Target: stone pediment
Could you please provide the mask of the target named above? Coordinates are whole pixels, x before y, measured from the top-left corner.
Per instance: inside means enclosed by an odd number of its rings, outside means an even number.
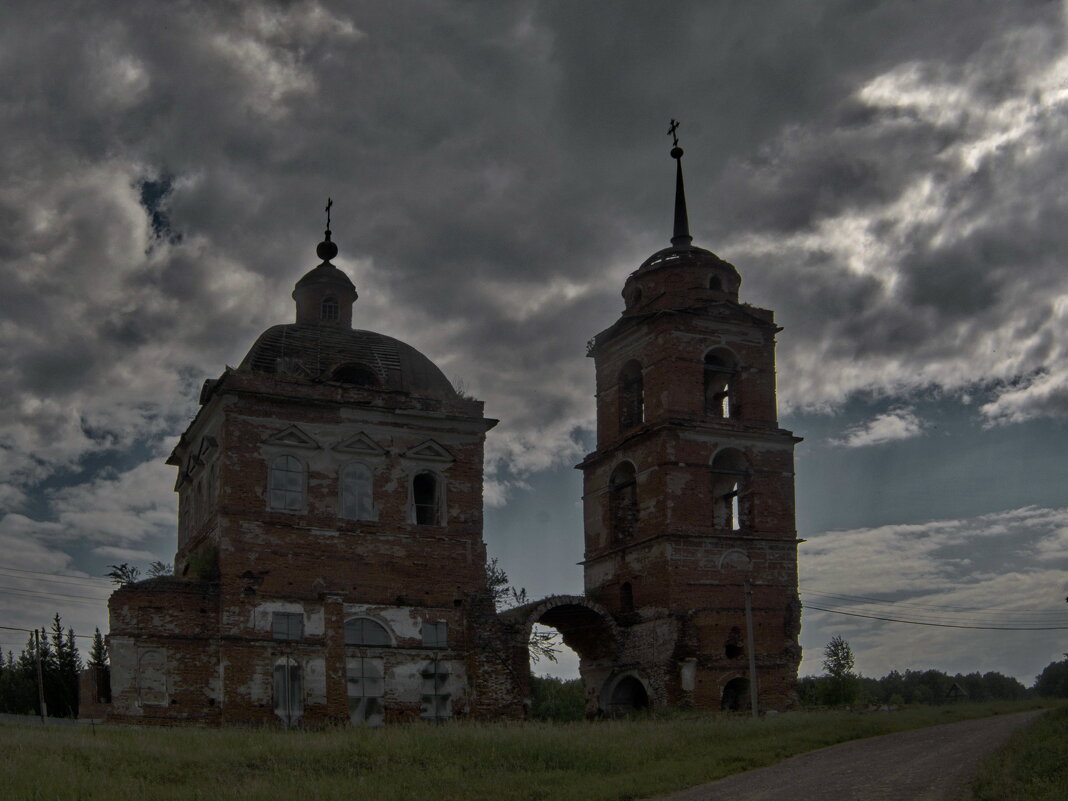
[[[264,440],[264,444],[311,449],[318,449],[321,447],[316,441],[297,426],[291,425],[285,429],[272,435]]]
[[[360,432],[338,444],[333,446],[333,450],[340,452],[372,457],[379,457],[385,455],[385,450],[371,439],[367,434]]]
[[[410,449],[403,454],[404,458],[415,461],[445,463],[450,463],[456,460],[452,454],[443,446],[431,439],[424,442]]]

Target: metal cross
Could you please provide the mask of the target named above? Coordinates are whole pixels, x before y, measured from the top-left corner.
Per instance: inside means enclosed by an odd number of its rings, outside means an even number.
[[[333,204],[332,199],[328,197],[328,202],[325,208],[327,215],[327,229],[329,229],[331,224],[331,208]]]
[[[671,119],[668,134],[673,136],[673,146],[678,146],[678,138],[676,133],[680,123],[676,119]]]

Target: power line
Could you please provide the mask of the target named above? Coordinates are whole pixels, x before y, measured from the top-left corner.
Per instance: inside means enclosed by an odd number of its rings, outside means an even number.
[[[1009,626],[986,626],[955,624],[909,620],[901,618],[894,618],[825,608],[806,604],[804,608],[831,613],[890,622],[896,622],[914,625],[962,629],[1021,631],[1035,631],[1068,630],[1068,625],[1060,626],[1013,627]]]
[[[902,606],[940,611],[981,612],[985,613],[1004,614],[1065,615],[1063,611],[1043,610],[1021,610],[995,609],[980,607],[962,607],[947,605],[936,606],[916,603],[908,600],[900,601],[817,591],[818,590],[804,589],[801,594],[808,595],[814,595],[851,601],[857,601],[867,604]]]
[[[48,593],[32,590],[0,586],[0,593],[13,593],[36,598],[55,599],[61,598],[66,599],[73,599],[73,602],[80,603],[84,603],[91,602],[97,604],[105,603],[108,599],[106,598],[55,593]]]
[[[29,633],[33,633],[34,629],[27,629],[18,627],[0,626],[0,630],[17,631]],[[94,635],[81,635],[75,634],[75,638],[92,639],[96,636]]]
[[[74,576],[21,569],[3,566],[0,571],[5,572],[12,572],[37,576],[47,577],[51,580],[60,581],[63,583],[80,583],[90,586],[99,586],[98,582],[106,582],[111,583],[111,579],[101,577],[87,576]]]

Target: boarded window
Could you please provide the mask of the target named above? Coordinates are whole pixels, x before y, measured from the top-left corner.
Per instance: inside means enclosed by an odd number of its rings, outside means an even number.
[[[422,625],[422,643],[424,647],[431,648],[446,648],[448,643],[447,632],[447,621],[437,621],[435,622],[424,622]]]
[[[425,471],[418,474],[413,478],[412,491],[414,514],[414,522],[420,525],[441,525],[440,502],[439,482],[437,476],[433,473]]]
[[[448,664],[436,659],[427,663],[421,671],[422,683],[422,702],[423,706],[421,716],[425,719],[441,721],[451,716],[451,694],[448,689],[448,682],[451,672]]]
[[[387,647],[391,645],[391,638],[386,628],[376,621],[365,617],[359,617],[346,619],[344,631],[346,645],[353,646]]]
[[[370,468],[362,464],[354,463],[345,466],[342,470],[340,476],[340,516],[347,519],[356,520],[373,520],[372,487],[372,474]]]
[[[302,639],[303,635],[303,613],[273,612],[272,617],[272,639],[294,641]]]
[[[610,479],[609,513],[613,539],[620,542],[636,535],[639,514],[636,487],[636,478],[634,466],[629,462],[623,462],[615,468]]]
[[[139,700],[142,705],[167,705],[168,699],[166,676],[165,651],[161,649],[144,649],[138,655],[138,682]]]
[[[644,394],[642,370],[641,365],[636,361],[631,361],[626,364],[620,374],[619,385],[620,419],[620,428],[621,432],[641,424],[644,420]]]
[[[306,474],[304,464],[294,456],[282,455],[274,458],[270,463],[269,476],[269,507],[273,510],[295,512],[304,510]]]
[[[350,720],[354,723],[364,723],[370,725],[381,725],[383,716],[382,701],[384,694],[384,667],[382,658],[350,657],[346,659],[346,670],[348,701]]]
[[[273,695],[274,711],[287,726],[295,725],[303,714],[303,691],[300,664],[294,659],[290,657],[283,657],[276,662],[273,673]]]

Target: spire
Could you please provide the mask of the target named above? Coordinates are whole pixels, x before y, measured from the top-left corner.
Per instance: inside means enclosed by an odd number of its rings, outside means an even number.
[[[693,239],[689,232],[687,212],[681,162],[684,151],[678,144],[677,130],[680,123],[672,118],[668,134],[673,136],[673,146],[670,152],[671,157],[675,159],[677,164],[676,179],[676,190],[674,216],[674,231],[671,240],[671,245],[676,248],[689,248]]]
[[[338,249],[335,243],[331,242],[331,232],[330,228],[332,199],[328,197],[328,202],[324,210],[327,216],[325,235],[324,241],[319,244],[316,249],[317,256],[327,263],[338,254]]]

